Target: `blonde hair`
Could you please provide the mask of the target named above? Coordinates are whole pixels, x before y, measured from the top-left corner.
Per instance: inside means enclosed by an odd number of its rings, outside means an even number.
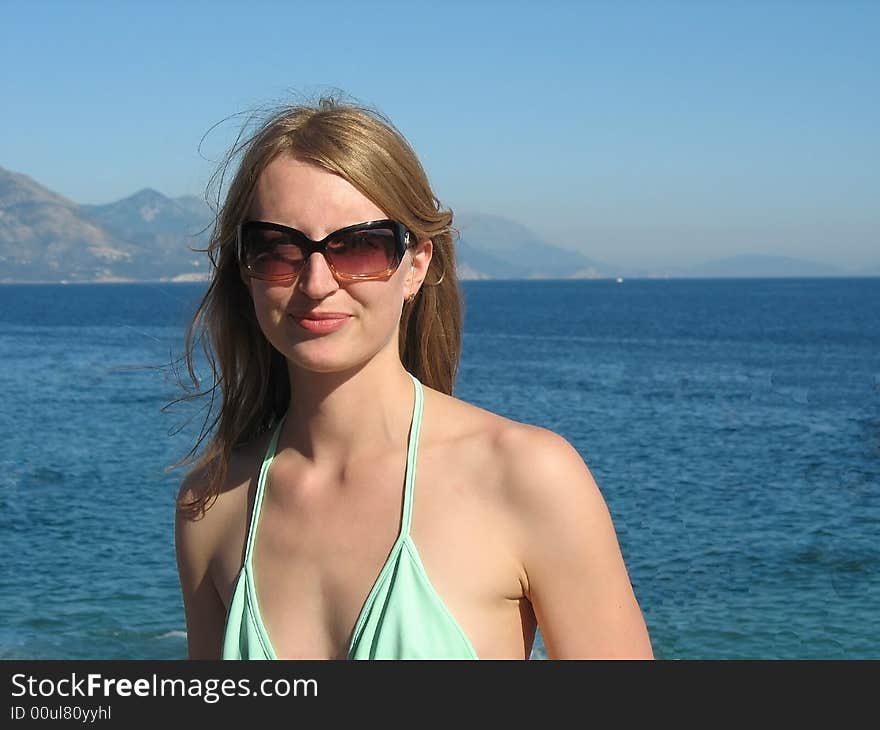
[[[207,476],[197,494],[178,498],[178,508],[189,515],[202,514],[220,491],[233,450],[273,428],[286,411],[291,397],[285,357],[269,344],[258,325],[249,293],[241,279],[235,251],[237,226],[249,209],[259,175],[276,156],[287,154],[341,176],[394,219],[406,225],[419,240],[430,239],[434,247],[427,277],[416,298],[404,304],[399,331],[399,351],[403,366],[427,386],[452,395],[461,350],[462,300],[456,273],[451,210],[442,208],[414,151],[393,124],[373,109],[323,98],[315,105],[285,106],[271,115],[249,138],[235,145],[214,177],[222,176],[234,155],[242,158],[217,215],[207,252],[213,266],[212,278],[186,333],[184,360],[196,391],[200,383],[195,371],[195,345],[200,342],[212,370],[213,384],[201,392],[189,392],[179,401],[209,396],[208,413],[197,441],[188,455],[174,466],[196,461],[192,471]],[[214,433],[197,462],[194,454],[210,432]],[[217,389],[223,398],[210,426]]]

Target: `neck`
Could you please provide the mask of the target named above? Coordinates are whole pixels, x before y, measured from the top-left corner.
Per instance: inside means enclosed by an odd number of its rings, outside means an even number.
[[[288,365],[291,393],[291,400],[278,448],[291,447],[308,460],[332,470],[339,469],[364,457],[385,452],[407,442],[415,395],[413,382],[397,356],[392,362],[382,362],[380,358],[373,358],[367,363],[351,370],[332,372],[313,372]]]

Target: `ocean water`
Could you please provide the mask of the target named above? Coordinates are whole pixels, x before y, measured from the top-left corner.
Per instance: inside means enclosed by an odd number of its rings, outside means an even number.
[[[553,429],[577,447],[596,479],[611,510],[631,579],[660,659],[880,658],[880,279],[764,279],[760,280],[669,280],[465,282],[466,332],[456,396],[514,419]],[[0,536],[4,558],[0,581],[0,658],[165,659],[185,657],[185,624],[174,558],[172,505],[182,472],[166,469],[192,446],[194,409],[159,410],[180,393],[167,362],[181,351],[183,330],[204,285],[159,283],[139,285],[0,285]],[[532,657],[546,657],[540,637]]]

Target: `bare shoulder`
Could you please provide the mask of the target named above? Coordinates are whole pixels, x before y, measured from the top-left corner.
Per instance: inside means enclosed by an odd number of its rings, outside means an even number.
[[[500,424],[494,438],[501,497],[515,527],[515,542],[525,578],[524,591],[532,605],[550,658],[651,658],[653,654],[647,629],[631,584],[608,506],[596,480],[578,450],[563,436],[546,428],[515,422]]]
[[[175,513],[175,548],[180,585],[184,604],[187,629],[188,656],[192,659],[219,659],[226,608],[214,581],[212,567],[219,554],[229,543],[230,528],[236,520],[242,520],[247,509],[247,487],[250,480],[249,473],[254,467],[254,454],[260,444],[252,444],[234,451],[218,494],[206,504],[206,509],[199,514],[188,514],[179,507],[180,502],[184,503],[207,496],[212,478],[212,464],[192,470],[182,481],[178,494],[178,506]]]
[[[509,442],[516,439],[516,435],[533,428],[453,396],[431,390],[429,403],[434,416],[429,423],[431,441],[442,445],[446,451],[455,454],[455,462],[468,467],[482,484],[499,484],[506,459],[505,450]]]
[[[564,513],[576,507],[582,510],[605,512],[605,503],[595,478],[578,450],[562,435],[543,427],[515,422],[500,433],[497,447],[499,466],[503,472],[507,495],[512,503],[527,514],[538,516],[560,511]]]
[[[573,530],[586,519],[607,519],[605,503],[591,472],[575,447],[560,434],[542,427],[514,420],[453,397],[439,394],[433,400],[436,415],[434,440],[443,444],[444,462],[470,484],[492,508],[514,544],[534,539],[552,523],[567,519]]]
[[[182,481],[178,493],[175,514],[175,543],[178,565],[182,583],[206,585],[211,584],[211,566],[236,520],[240,520],[247,509],[247,486],[249,478],[246,474],[253,465],[252,447],[244,447],[233,452],[218,491],[209,496],[215,463],[193,468]],[[205,508],[197,512],[182,509],[180,505],[194,502],[202,499]]]
[[[605,498],[587,463],[576,448],[562,435],[546,428],[522,423],[515,423],[502,431],[498,437],[497,456],[504,498],[520,529],[520,541],[524,562],[536,565],[538,556],[564,561],[564,555],[605,554],[617,558],[618,548],[616,534]]]
[[[223,480],[217,492],[207,503],[203,512],[197,515],[186,514],[178,508],[176,512],[176,521],[180,529],[188,531],[207,547],[214,537],[218,537],[224,533],[230,520],[239,519],[247,508],[247,489],[269,437],[268,433],[253,442],[235,449],[230,457]],[[192,469],[182,480],[178,493],[178,503],[204,498],[208,492],[216,464],[212,463]]]
[[[549,499],[559,503],[588,494],[598,497],[598,487],[588,467],[574,446],[560,434],[542,427],[514,420],[453,397],[438,393],[440,420],[450,439],[455,440],[459,447],[481,453],[486,467],[493,471],[506,500],[530,510],[536,501],[545,505]]]

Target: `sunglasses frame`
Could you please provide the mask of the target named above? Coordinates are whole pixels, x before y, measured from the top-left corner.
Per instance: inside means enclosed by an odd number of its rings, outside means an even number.
[[[321,253],[334,276],[339,280],[350,281],[361,281],[387,278],[396,271],[402,261],[406,251],[410,246],[412,235],[410,231],[403,223],[390,219],[380,219],[347,226],[334,231],[319,241],[314,241],[297,229],[280,224],[265,221],[247,220],[239,223],[237,229],[236,254],[240,268],[248,277],[269,281],[291,281],[296,279],[313,253],[317,252]],[[327,246],[333,238],[345,233],[373,230],[379,228],[387,228],[393,230],[395,243],[395,261],[392,266],[380,272],[365,274],[348,274],[337,271],[331,260],[327,255]],[[270,230],[288,234],[303,250],[305,254],[302,266],[295,274],[280,276],[268,276],[259,274],[248,268],[244,261],[244,250],[243,233],[246,227],[253,227],[262,230]]]

